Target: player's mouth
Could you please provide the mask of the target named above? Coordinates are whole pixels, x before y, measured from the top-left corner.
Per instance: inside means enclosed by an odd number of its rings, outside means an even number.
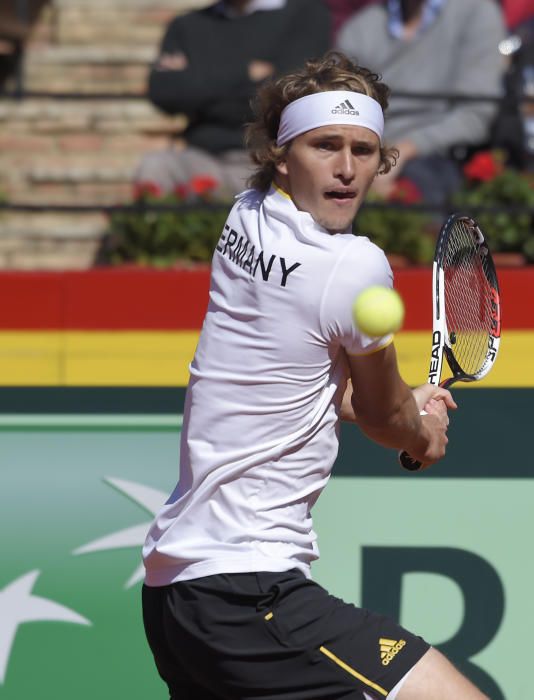
[[[335,190],[326,191],[324,194],[326,199],[339,203],[344,204],[348,204],[356,198],[357,194],[354,190],[342,189],[333,189]]]

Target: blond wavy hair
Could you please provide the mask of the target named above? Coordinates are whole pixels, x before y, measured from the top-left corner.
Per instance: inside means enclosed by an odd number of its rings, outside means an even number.
[[[304,96],[320,92],[346,90],[361,93],[374,98],[385,112],[388,105],[389,87],[381,81],[380,76],[354,63],[342,53],[330,50],[324,57],[307,61],[302,69],[266,83],[259,89],[252,106],[255,119],[245,127],[245,142],[253,161],[258,167],[248,181],[248,186],[261,191],[266,191],[270,186],[276,171],[276,165],[283,160],[292,142],[277,147],[276,140],[282,111],[290,103]],[[397,149],[381,147],[380,152],[380,162],[379,173],[387,173],[395,163],[398,156]]]

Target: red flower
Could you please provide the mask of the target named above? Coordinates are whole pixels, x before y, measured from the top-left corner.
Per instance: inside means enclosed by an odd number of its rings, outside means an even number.
[[[181,200],[186,200],[189,193],[189,188],[187,184],[181,183],[177,185],[176,185],[174,189],[174,193],[177,198]]]
[[[422,194],[416,184],[411,180],[407,178],[398,178],[395,182],[392,190],[387,199],[394,202],[398,202],[406,204],[413,204],[420,203],[423,199]]]
[[[161,197],[162,191],[160,187],[157,183],[149,181],[142,181],[134,184],[133,195],[136,200],[141,199],[147,196]]]
[[[208,194],[214,191],[219,185],[218,181],[214,178],[209,175],[197,175],[190,180],[189,184],[191,191],[195,194],[200,196]]]
[[[492,180],[503,172],[503,164],[489,151],[482,151],[475,154],[465,165],[463,169],[465,176],[472,180],[483,182]]]

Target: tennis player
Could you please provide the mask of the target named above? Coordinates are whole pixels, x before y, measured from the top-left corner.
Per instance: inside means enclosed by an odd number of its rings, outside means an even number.
[[[237,198],[214,252],[209,304],[191,370],[182,431],[179,483],[150,528],[143,551],[146,570],[143,600],[145,630],[160,675],[168,685],[172,700],[336,700],[377,700],[481,700],[485,697],[429,644],[390,619],[337,599],[311,580],[310,566],[319,555],[310,511],[328,481],[338,449],[339,420],[353,421],[369,438],[389,448],[404,448],[427,465],[443,457],[446,448],[447,410],[456,407],[449,391],[426,384],[412,391],[400,377],[392,337],[364,337],[351,321],[351,302],[368,284],[392,285],[392,273],[384,253],[365,238],[352,235],[351,224],[374,178],[391,167],[395,156],[381,144],[388,88],[374,75],[338,54],[329,55],[260,89],[256,106],[256,119],[248,128],[248,146],[258,168],[248,189]],[[390,645],[388,654],[380,654],[380,643]]]

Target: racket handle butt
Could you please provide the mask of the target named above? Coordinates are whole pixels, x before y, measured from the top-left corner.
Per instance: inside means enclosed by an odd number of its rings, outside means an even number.
[[[409,471],[417,471],[421,469],[423,465],[423,463],[419,461],[412,458],[406,450],[401,450],[398,454],[398,460],[401,466],[405,469]],[[423,408],[420,412],[421,417],[428,414]]]
[[[421,469],[423,465],[423,463],[411,457],[407,451],[403,450],[398,453],[398,460],[401,466],[405,469],[409,471],[417,471]]]

